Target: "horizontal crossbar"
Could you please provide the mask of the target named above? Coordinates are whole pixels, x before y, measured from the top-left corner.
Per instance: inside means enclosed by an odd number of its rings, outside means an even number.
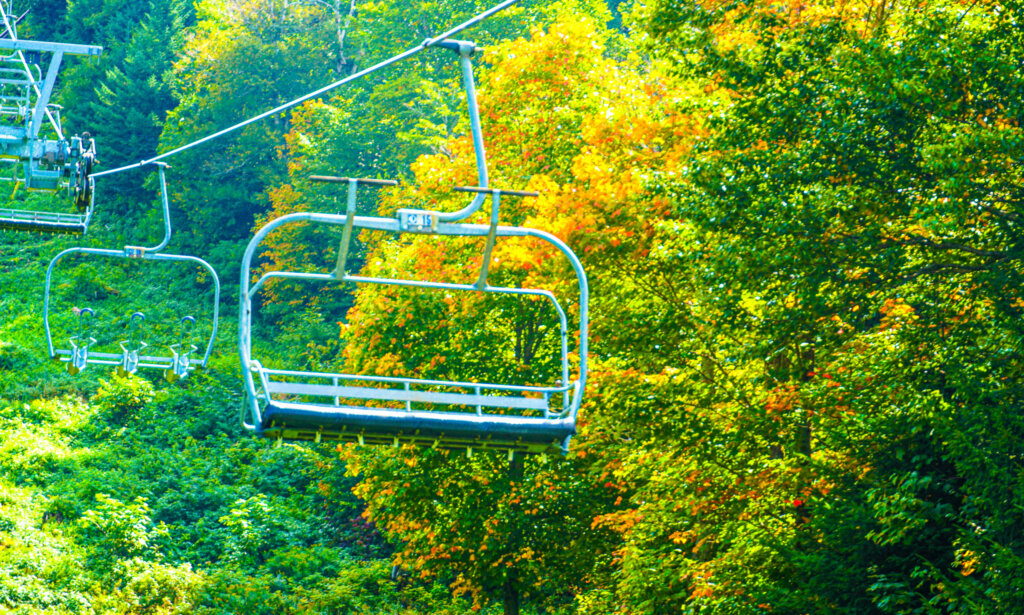
[[[347,183],[351,180],[361,184],[389,186],[398,186],[399,182],[392,180],[369,178],[354,178],[330,176],[310,175],[309,179],[316,182],[339,183]]]
[[[98,56],[102,54],[102,46],[49,42],[21,40],[0,39],[0,49],[19,50],[30,51],[53,52],[59,51],[66,54],[75,55]]]
[[[90,350],[89,355],[90,362],[103,363],[116,364],[120,364],[124,355],[120,353],[99,352]],[[168,366],[173,364],[173,358],[169,357],[146,355],[139,355],[139,361],[156,364],[161,367]],[[69,357],[73,354],[70,350],[62,349],[56,349],[56,355],[64,360],[63,357]]]
[[[484,187],[466,186],[457,186],[453,188],[453,190],[459,192],[481,193],[486,194],[492,194],[500,191],[497,189]],[[506,190],[500,190],[501,195],[525,197],[539,197],[541,193],[530,191]]]

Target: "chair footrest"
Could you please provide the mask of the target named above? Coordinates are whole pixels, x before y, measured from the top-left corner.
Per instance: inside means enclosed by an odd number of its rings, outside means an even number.
[[[51,212],[36,212],[0,209],[0,229],[31,232],[61,233],[76,235],[81,235],[86,232],[87,224],[85,216],[76,214],[66,214]]]

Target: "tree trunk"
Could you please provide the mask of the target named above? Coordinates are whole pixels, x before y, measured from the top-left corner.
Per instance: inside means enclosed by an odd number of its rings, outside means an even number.
[[[520,595],[518,589],[515,585],[516,581],[514,568],[510,570],[503,587],[503,611],[504,615],[520,615]]]
[[[343,17],[342,10],[342,0],[335,0],[334,5],[334,11],[335,31],[337,47],[336,74],[339,76],[346,76],[355,73],[355,60],[346,57],[345,48],[346,37],[352,20],[356,14],[357,9],[356,4],[356,0],[349,0],[347,13]]]
[[[504,615],[520,615],[520,595],[516,567],[514,565],[507,569],[502,589],[503,609]],[[510,483],[522,483],[525,468],[523,459],[521,455],[514,455],[509,464],[509,470]],[[520,529],[518,525],[512,530],[509,542],[510,550],[513,554],[518,551],[520,540]],[[518,506],[513,505],[515,509],[513,518],[518,520]]]

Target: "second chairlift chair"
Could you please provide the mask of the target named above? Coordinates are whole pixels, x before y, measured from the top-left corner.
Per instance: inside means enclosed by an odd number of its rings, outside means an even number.
[[[550,233],[528,228],[498,225],[500,196],[533,196],[537,194],[490,189],[470,58],[477,48],[471,42],[444,40],[438,46],[458,52],[467,96],[480,186],[455,189],[476,193],[470,205],[454,213],[400,209],[396,218],[356,216],[356,197],[358,185],[397,184],[386,180],[316,177],[310,179],[347,184],[348,191],[346,214],[296,213],[280,217],[261,228],[246,247],[241,270],[239,344],[246,398],[244,427],[264,436],[278,439],[329,440],[392,445],[407,443],[450,449],[493,449],[525,453],[565,452],[573,434],[587,376],[588,282],[579,259],[566,244]],[[560,321],[560,370],[550,385],[534,386],[273,369],[266,367],[252,354],[252,300],[264,283],[272,278],[346,283],[392,285],[424,289],[541,297],[551,303]],[[485,238],[482,263],[475,285],[349,275],[345,267],[354,229],[369,229],[405,234]],[[572,378],[569,356],[567,315],[553,293],[547,290],[490,286],[487,279],[492,250],[498,237],[531,237],[550,243],[565,256],[577,276],[579,372]],[[263,239],[275,228],[298,222],[343,227],[336,268],[328,274],[270,270],[250,285],[254,256]],[[490,195],[490,224],[457,223],[479,210]],[[383,401],[394,407],[379,407]]]
[[[167,254],[159,252],[170,242],[171,232],[168,197],[164,174],[164,163],[157,163],[159,167],[159,175],[165,234],[162,242],[153,247],[126,246],[121,250],[76,247],[67,249],[56,255],[49,264],[46,275],[44,298],[44,325],[50,357],[66,363],[68,372],[75,375],[93,364],[114,366],[119,374],[135,373],[139,368],[163,369],[166,379],[172,382],[185,377],[197,367],[205,367],[211,353],[217,331],[220,290],[219,278],[210,264],[196,256]],[[92,308],[76,309],[77,333],[69,338],[67,348],[55,348],[50,322],[51,287],[54,268],[65,256],[78,254],[116,259],[189,263],[203,266],[214,282],[211,331],[201,359],[194,355],[199,350],[192,340],[197,319],[192,315],[182,316],[178,322],[178,343],[167,346],[165,353],[158,352],[155,348],[142,352],[151,346],[142,340],[142,328],[146,319],[143,312],[136,311],[129,317],[127,339],[119,340],[121,353],[97,352],[91,349],[98,342],[91,334],[94,312]]]

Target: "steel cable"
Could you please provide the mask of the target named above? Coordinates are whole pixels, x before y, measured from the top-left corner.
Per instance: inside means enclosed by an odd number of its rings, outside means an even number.
[[[505,0],[505,1],[485,11],[436,37],[426,39],[419,45],[347,77],[246,120],[202,138],[176,148],[150,159],[129,165],[92,174],[91,177],[96,178],[138,168],[161,161],[172,156],[243,128],[251,124],[289,109],[377,71],[411,56],[448,38],[517,3],[519,0]]]

